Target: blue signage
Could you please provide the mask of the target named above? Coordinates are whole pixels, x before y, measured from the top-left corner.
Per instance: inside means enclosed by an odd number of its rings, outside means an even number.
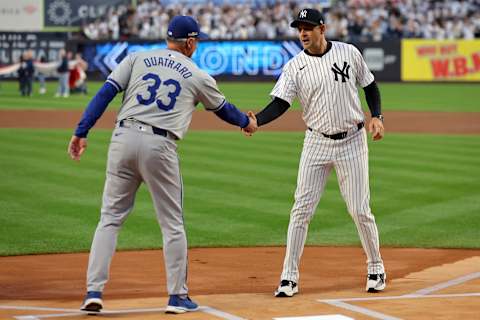
[[[196,51],[192,58],[199,67],[213,76],[221,75],[232,76],[270,76],[275,77],[279,75],[285,63],[302,50],[301,44],[297,41],[205,41],[199,43]],[[138,51],[166,48],[166,43],[144,44],[122,42],[120,43],[106,43],[85,45],[83,48],[83,56],[89,63],[89,71],[95,71],[100,70],[106,77],[124,57],[130,53]]]

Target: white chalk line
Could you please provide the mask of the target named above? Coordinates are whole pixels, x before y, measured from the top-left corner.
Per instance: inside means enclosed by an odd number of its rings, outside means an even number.
[[[329,302],[325,302],[325,303],[341,308],[366,315],[376,319],[389,320],[401,320],[401,318],[399,318],[387,315],[370,309],[349,304],[339,300],[330,300]]]
[[[362,298],[329,299],[323,300],[316,300],[318,301],[339,307],[347,310],[364,314],[376,319],[387,320],[401,320],[401,318],[397,318],[392,316],[380,313],[367,308],[359,307],[345,302],[348,301],[364,301],[383,300],[406,299],[433,298],[442,298],[465,297],[480,296],[480,293],[451,294],[433,295],[429,295],[431,293],[475,279],[480,277],[480,272],[476,272],[438,284],[434,286],[425,288],[406,295],[398,296],[390,296]]]
[[[480,292],[478,293],[469,293],[451,294],[425,295],[419,295],[411,294],[396,296],[369,297],[356,298],[334,299],[326,299],[316,300],[319,302],[323,302],[328,303],[338,301],[346,302],[357,301],[368,301],[389,300],[412,299],[435,298],[452,298],[469,297],[480,296]]]
[[[77,309],[54,308],[44,307],[24,306],[22,306],[2,305],[0,305],[0,309],[4,309],[9,310],[9,309],[16,310],[25,310],[44,311],[50,311],[69,312],[79,312],[79,310]]]
[[[13,317],[18,320],[38,320],[44,318],[64,317],[76,316],[84,314],[85,313],[78,311],[80,312],[72,313],[61,313],[55,314],[35,315],[17,316]]]
[[[36,320],[44,318],[67,317],[76,316],[84,314],[110,315],[115,314],[125,314],[146,313],[165,312],[165,308],[150,308],[130,309],[108,310],[104,310],[99,313],[96,313],[81,311],[74,309],[51,308],[41,307],[19,306],[0,305],[0,309],[28,311],[56,311],[64,313],[46,314],[30,315],[14,316],[15,319],[20,320]],[[208,306],[200,306],[198,311],[214,315],[225,320],[247,320],[245,319]]]
[[[201,310],[204,312],[218,317],[223,319],[230,320],[245,320],[247,319],[243,318],[224,312],[213,308],[207,307],[205,307]]]
[[[361,298],[327,299],[318,300],[316,301],[328,304],[351,311],[364,314],[377,319],[388,320],[400,320],[402,319],[374,311],[370,309],[357,306],[346,303],[346,302],[357,301],[389,300],[408,299],[431,298],[446,298],[465,297],[480,296],[480,293],[449,294],[433,295],[429,294],[452,286],[461,284],[480,277],[480,272],[476,272],[471,274],[454,279],[448,281],[437,285],[419,290],[412,293],[400,296],[389,296]],[[19,320],[35,320],[47,318],[75,316],[88,313],[73,309],[21,306],[0,305],[0,309],[13,310],[50,311],[65,312],[58,314],[26,315],[20,316],[13,317]],[[164,312],[166,308],[144,308],[141,309],[104,310],[100,314],[114,314],[137,313]],[[214,315],[225,320],[244,320],[246,319],[206,306],[201,306],[199,311]]]
[[[453,286],[464,283],[477,278],[480,278],[480,272],[476,272],[471,274],[454,279],[451,280],[443,283],[438,284],[434,286],[422,289],[411,294],[413,295],[425,295]]]

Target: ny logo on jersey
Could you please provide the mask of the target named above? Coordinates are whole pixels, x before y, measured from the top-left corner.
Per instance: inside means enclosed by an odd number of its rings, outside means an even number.
[[[307,10],[302,10],[299,14],[299,18],[306,18],[307,14]]]
[[[339,74],[342,78],[342,82],[346,82],[346,79],[349,79],[349,73],[350,65],[347,64],[347,62],[344,62],[343,67],[342,69],[339,68],[336,63],[334,63],[332,68],[331,69],[334,73],[335,77],[335,81],[339,81],[338,78]]]

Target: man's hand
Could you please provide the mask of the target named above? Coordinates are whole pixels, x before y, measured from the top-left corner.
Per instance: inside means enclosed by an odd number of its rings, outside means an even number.
[[[247,115],[249,119],[249,125],[244,128],[242,128],[243,133],[244,131],[245,136],[252,136],[258,129],[257,121],[255,115],[252,111],[248,111],[247,114]]]
[[[87,138],[81,138],[74,135],[72,137],[68,146],[68,150],[67,151],[73,161],[74,160],[79,161],[81,156],[87,147]]]
[[[372,138],[374,141],[382,139],[384,135],[384,129],[383,122],[379,119],[373,116],[369,123],[368,128],[368,130],[371,134],[372,132]]]

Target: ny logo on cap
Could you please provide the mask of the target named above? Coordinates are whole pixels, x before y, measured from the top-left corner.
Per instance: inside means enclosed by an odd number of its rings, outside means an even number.
[[[302,10],[299,14],[299,18],[306,18],[307,16],[307,10]]]

